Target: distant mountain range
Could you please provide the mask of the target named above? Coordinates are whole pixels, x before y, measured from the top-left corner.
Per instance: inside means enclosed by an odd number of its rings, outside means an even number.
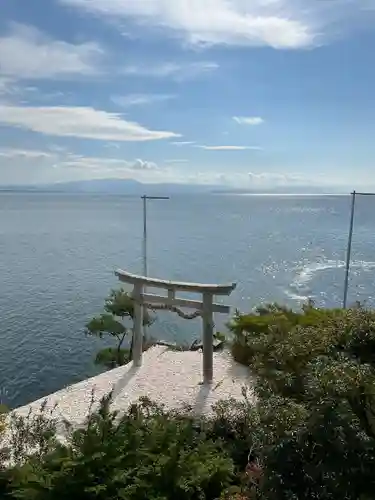
[[[47,192],[70,193],[113,194],[135,196],[147,194],[150,195],[195,194],[257,194],[261,193],[268,194],[325,194],[337,192],[332,188],[320,188],[308,186],[291,186],[257,189],[243,189],[225,188],[224,186],[189,184],[175,184],[171,183],[149,184],[145,184],[132,179],[95,179],[91,180],[73,181],[63,183],[32,185],[16,185],[0,186],[0,191],[25,192]]]
[[[95,179],[93,180],[72,181],[62,183],[34,185],[16,185],[0,186],[0,191],[37,192],[74,193],[109,194],[120,194],[132,196],[141,195],[158,195],[200,193],[206,193],[211,192],[216,186],[210,186],[166,183],[160,184],[146,184],[130,179]]]

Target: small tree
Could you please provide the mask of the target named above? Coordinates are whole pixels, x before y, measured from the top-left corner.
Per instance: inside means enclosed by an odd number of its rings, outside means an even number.
[[[103,365],[109,368],[114,368],[128,363],[132,358],[132,337],[129,348],[124,348],[123,345],[128,334],[132,334],[133,328],[132,323],[134,319],[134,299],[122,288],[118,290],[112,290],[105,302],[104,308],[105,312],[99,316],[92,319],[86,326],[86,334],[100,338],[109,337],[116,341],[115,347],[108,347],[99,351],[96,356],[95,363]],[[153,320],[145,309],[143,325],[148,326],[152,324]],[[125,326],[124,321],[130,322],[132,326]],[[149,346],[150,342],[144,342],[145,347]]]

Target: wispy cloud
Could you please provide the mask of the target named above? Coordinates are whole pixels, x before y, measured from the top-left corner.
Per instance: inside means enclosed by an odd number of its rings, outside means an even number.
[[[137,28],[141,27],[142,31],[147,27],[152,28],[157,35],[177,37],[190,44],[201,45],[270,46],[277,49],[295,49],[308,47],[321,43],[330,38],[333,31],[339,34],[332,26],[341,26],[341,32],[353,30],[360,24],[368,22],[368,15],[373,16],[375,10],[373,0],[254,0],[95,0],[60,0],[61,3],[79,8],[113,21],[132,20]]]
[[[121,115],[100,110],[89,107],[29,107],[0,105],[0,124],[16,127],[51,136],[65,136],[107,141],[148,141],[172,138],[181,136],[173,132],[151,130],[135,122],[124,120]]]
[[[300,175],[281,172],[250,172],[247,174],[250,185],[256,187],[256,186],[263,187],[268,185],[274,186],[297,185],[306,182],[306,178]]]
[[[219,66],[216,62],[208,61],[198,61],[194,62],[179,63],[175,62],[168,62],[156,64],[132,65],[127,66],[122,70],[124,74],[135,76],[159,78],[169,78],[177,81],[190,80],[217,70]]]
[[[11,91],[11,85],[12,83],[11,79],[3,77],[0,77],[0,96],[8,95]]]
[[[164,160],[164,163],[172,164],[183,163],[187,163],[188,161],[188,159],[166,159],[168,160]]]
[[[72,168],[80,170],[119,173],[128,173],[153,171],[159,169],[158,165],[154,162],[141,159],[127,160],[115,158],[101,157],[93,157],[73,154],[69,154],[64,157],[61,157],[54,165],[55,168]]]
[[[155,0],[61,0],[59,2],[83,9],[87,11],[114,19],[133,19],[136,24],[156,28],[158,33],[176,35],[193,44],[215,44],[260,46],[264,45],[279,48],[298,48],[310,46],[315,43],[315,34],[321,32],[321,25],[328,21],[323,17],[327,10],[318,5],[326,2],[316,2],[312,5],[310,0],[177,0],[171,1]],[[338,0],[334,2],[338,10],[348,0]]]
[[[118,96],[114,96],[111,98],[112,102],[120,106],[125,108],[133,106],[139,106],[158,103],[167,101],[175,98],[175,96],[170,94],[128,94],[130,95]]]
[[[265,192],[268,188],[283,187],[287,186],[314,185],[314,182],[304,176],[296,174],[291,174],[284,172],[249,172],[251,173],[231,171],[230,173],[217,171],[206,171],[202,172],[190,172],[187,177],[185,172],[185,182],[200,184],[220,185],[225,187],[245,189],[261,191]],[[323,185],[324,181],[322,182],[315,177],[315,186]]]
[[[231,145],[218,145],[214,146],[202,145],[197,145],[196,147],[206,150],[217,151],[229,151],[250,150],[254,150],[258,151],[262,150],[262,148],[257,146],[251,146]]]
[[[0,157],[10,159],[20,158],[31,159],[47,158],[51,158],[55,157],[55,153],[48,151],[21,149],[6,148],[2,148],[0,151]]]
[[[196,143],[193,141],[174,141],[170,143],[174,145],[176,146],[180,146],[193,145]]]
[[[159,168],[157,164],[155,162],[147,161],[140,159],[138,159],[133,162],[132,161],[131,168],[134,170],[155,170]]]
[[[18,24],[13,24],[9,33],[0,38],[0,66],[2,75],[17,78],[35,79],[42,78],[70,78],[74,75],[92,75],[98,73],[98,60],[103,53],[102,49],[95,43],[84,43],[75,45],[63,41],[53,40],[49,38],[34,27]]]
[[[233,119],[235,121],[239,124],[244,125],[249,125],[253,126],[262,124],[263,122],[264,124],[264,119],[260,117],[250,117],[238,116],[234,116]]]
[[[50,92],[43,90],[37,86],[27,84],[27,78],[24,82],[21,78],[0,77],[0,97],[4,104],[14,104],[21,103],[23,106],[29,103],[36,104],[40,104],[54,101],[54,102],[58,101],[62,104],[72,94],[59,91],[52,91]]]
[[[25,183],[26,179],[30,182],[53,182],[65,180],[103,178],[127,178],[134,179],[144,182],[169,182],[220,185],[231,187],[265,189],[269,187],[292,185],[323,185],[328,182],[325,175],[319,176],[315,173],[313,182],[302,175],[281,170],[272,172],[257,171],[251,172],[239,172],[234,170],[229,173],[216,170],[197,171],[193,170],[189,171],[176,165],[168,165],[168,160],[159,164],[149,159],[127,159],[109,156],[85,156],[53,145],[44,150],[8,148],[0,148],[0,165],[8,167],[9,176],[5,176],[5,183]],[[22,172],[22,179],[16,174]]]
[[[133,160],[126,160],[121,158],[105,157],[93,157],[71,152],[62,148],[55,147],[44,150],[9,148],[0,148],[0,159],[9,160],[20,160],[28,163],[32,165],[41,160],[47,160],[51,168],[73,168],[87,171],[96,170],[115,171],[119,172],[124,171],[133,171],[137,172],[158,170],[160,168],[155,162],[138,158]]]

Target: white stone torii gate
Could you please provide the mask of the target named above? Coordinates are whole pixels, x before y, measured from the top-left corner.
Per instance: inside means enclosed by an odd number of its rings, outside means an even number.
[[[236,287],[236,283],[226,285],[189,283],[156,279],[129,273],[118,269],[115,274],[121,282],[133,285],[134,315],[133,344],[133,362],[135,366],[141,366],[142,362],[143,342],[143,312],[145,307],[152,305],[161,309],[172,310],[178,307],[195,309],[198,316],[202,316],[203,328],[203,382],[208,385],[213,381],[213,351],[214,329],[213,314],[216,312],[229,314],[231,306],[213,303],[214,295],[229,296]],[[176,297],[176,292],[190,292],[202,294],[202,300],[190,300]],[[166,289],[167,296],[144,293],[147,287]]]

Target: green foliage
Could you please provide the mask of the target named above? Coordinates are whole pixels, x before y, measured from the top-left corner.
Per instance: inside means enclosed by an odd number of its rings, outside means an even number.
[[[10,489],[12,491],[16,480],[19,476],[27,476],[28,480],[32,481],[34,477],[29,475],[30,465],[31,461],[35,461],[39,462],[51,451],[55,449],[58,444],[56,438],[57,424],[53,417],[54,408],[48,410],[46,402],[41,404],[39,411],[32,413],[31,411],[25,416],[20,416],[13,412],[8,414],[4,426],[0,431],[0,498],[16,498],[18,496],[8,495]]]
[[[237,313],[230,327],[234,335],[232,352],[236,360],[249,365],[255,377],[258,405],[253,414],[255,424],[253,438],[257,456],[261,459],[265,471],[259,498],[272,499],[298,499],[306,498],[348,500],[375,498],[375,479],[373,474],[375,459],[375,313],[359,308],[348,310],[329,310],[317,309],[310,304],[299,313],[274,305],[259,310],[252,314],[242,315]]]
[[[0,415],[3,415],[9,412],[9,408],[5,405],[4,404],[0,404]]]
[[[268,352],[269,344],[276,341],[278,343],[282,338],[287,337],[291,332],[295,332],[297,327],[303,329],[327,323],[333,318],[341,314],[341,309],[316,309],[310,301],[299,313],[276,304],[271,304],[257,308],[255,312],[250,314],[242,314],[237,311],[233,319],[229,324],[229,328],[234,335],[234,339],[232,343],[232,353],[235,359],[239,362],[246,365],[251,365],[258,356],[260,351]],[[319,340],[315,339],[314,343],[319,344]]]
[[[7,414],[9,410],[7,406],[3,404],[0,404],[0,437],[5,430],[6,428],[6,414]]]
[[[234,432],[239,426],[240,413],[235,419],[226,417],[229,407],[218,409],[217,418],[196,420],[185,413],[169,412],[145,399],[132,406],[125,415],[110,411],[110,398],[105,398],[97,411],[91,412],[84,426],[79,429],[67,428],[67,435],[63,445],[48,440],[49,445],[30,457],[27,461],[21,460],[0,474],[3,497],[8,499],[39,500],[65,499],[98,500],[170,500],[216,500],[230,488],[240,484],[234,457],[237,453],[232,446],[227,449],[225,443],[226,432]]]
[[[251,408],[251,404],[247,400],[246,394],[244,394],[244,401],[231,400],[221,401],[214,406],[214,418],[208,421],[206,432],[209,437],[222,439],[224,444],[225,448],[233,460],[237,472],[243,472],[249,460],[249,452],[253,446],[253,433],[251,430],[253,423]]]
[[[104,310],[108,313],[115,317],[118,317],[122,319],[128,318],[132,320],[134,319],[134,301],[129,293],[128,293],[122,288],[118,290],[111,290],[109,297],[105,301]],[[153,323],[153,319],[146,310],[144,314],[143,322],[144,326],[149,326]]]
[[[130,359],[130,351],[127,349],[121,349],[119,350],[115,348],[109,347],[99,351],[96,356],[95,360],[95,364],[104,366],[110,369],[116,368],[117,366],[121,366],[129,363]]]
[[[232,352],[236,359],[248,364],[254,376],[257,404],[253,405],[245,390],[243,402],[225,401],[218,403],[211,418],[193,416],[189,408],[171,413],[143,398],[123,415],[110,410],[110,397],[103,400],[97,410],[92,410],[84,426],[80,428],[65,427],[66,439],[60,444],[56,438],[56,424],[45,409],[34,418],[11,417],[11,450],[11,465],[0,462],[0,498],[17,500],[70,500],[74,498],[85,500],[290,500],[310,499],[323,500],[375,500],[375,313],[359,308],[348,310],[322,310],[308,304],[299,313],[276,305],[265,306],[250,314],[236,314],[230,325],[233,336]],[[112,320],[101,317],[98,322],[92,324],[92,330],[100,332],[103,325],[116,336],[121,334]],[[0,449],[0,460],[5,452]]]
[[[133,328],[125,326],[124,320],[132,322],[134,318],[134,302],[131,296],[122,288],[118,290],[112,290],[109,297],[106,299],[104,307],[105,312],[99,316],[92,319],[86,326],[86,334],[102,338],[111,337],[116,343],[116,347],[108,347],[98,352],[95,359],[95,363],[103,365],[108,368],[114,368],[128,363],[131,358],[132,346],[129,350],[122,348],[125,340],[129,333],[131,334]],[[152,318],[146,311],[143,322],[144,326],[149,326],[153,322]]]
[[[109,314],[103,314],[98,317],[94,318],[88,323],[86,327],[89,334],[101,338],[105,335],[110,335],[117,338],[121,338],[124,333],[126,334],[127,330],[123,324],[119,321],[115,320],[113,316]]]

